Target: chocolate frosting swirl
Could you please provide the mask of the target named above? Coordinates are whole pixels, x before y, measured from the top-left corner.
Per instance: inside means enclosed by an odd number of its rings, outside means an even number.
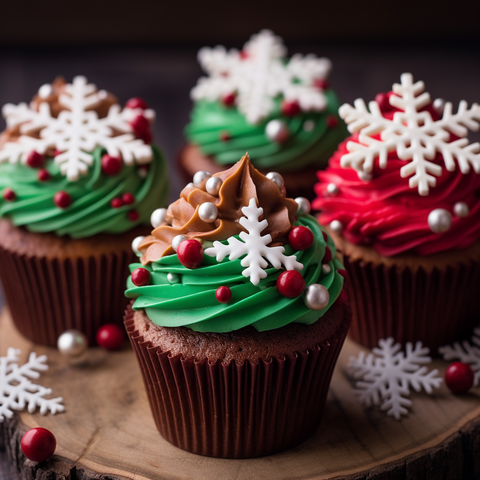
[[[268,221],[268,226],[262,233],[272,235],[272,245],[286,243],[288,234],[292,225],[296,220],[297,204],[294,200],[286,198],[275,183],[268,179],[254,168],[247,153],[240,161],[228,170],[212,175],[221,179],[223,183],[219,191],[218,197],[210,194],[204,190],[189,184],[182,191],[179,199],[168,207],[165,223],[154,230],[151,235],[146,237],[139,246],[140,251],[143,255],[141,260],[144,265],[157,261],[163,256],[175,253],[171,245],[175,236],[182,235],[188,239],[195,238],[206,241],[225,240],[245,230],[238,221],[243,217],[242,208],[248,206],[250,199],[255,198],[258,206],[263,208],[263,217]],[[206,223],[200,219],[198,210],[201,205],[206,202],[214,203],[218,209],[217,221],[211,223]]]

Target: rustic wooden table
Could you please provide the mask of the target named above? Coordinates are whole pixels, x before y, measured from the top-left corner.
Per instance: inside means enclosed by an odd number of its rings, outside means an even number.
[[[187,121],[190,108],[189,91],[201,73],[196,61],[196,48],[161,49],[135,48],[112,48],[108,49],[0,52],[0,105],[9,102],[16,103],[28,100],[43,83],[50,82],[57,75],[63,75],[69,81],[74,75],[83,74],[100,87],[115,92],[122,103],[133,95],[143,97],[157,112],[157,120],[154,129],[156,143],[162,147],[170,163],[171,183],[171,200],[177,198],[182,185],[174,167],[175,154],[183,144],[182,130]],[[301,45],[289,46],[290,53],[297,51],[305,53],[311,52],[331,58],[334,65],[331,82],[343,101],[351,102],[356,98],[372,99],[377,92],[389,90],[392,83],[398,81],[401,73],[407,71],[413,72],[415,79],[423,79],[433,98],[442,97],[457,104],[459,100],[466,99],[469,103],[480,100],[478,81],[480,77],[480,65],[476,49],[468,45],[391,46],[371,43],[360,45]],[[7,461],[0,445],[0,480],[17,480],[16,475]],[[0,292],[0,308],[4,298]]]

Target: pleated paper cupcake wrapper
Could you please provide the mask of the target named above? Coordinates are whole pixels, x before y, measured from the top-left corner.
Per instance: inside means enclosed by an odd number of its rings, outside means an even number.
[[[246,458],[264,456],[292,448],[308,438],[316,429],[320,421],[334,368],[349,327],[349,311],[341,328],[331,340],[314,349],[281,359],[273,358],[269,361],[260,360],[256,365],[248,361],[239,366],[233,361],[228,364],[203,362],[180,356],[172,356],[144,341],[134,326],[133,312],[129,306],[125,318],[125,325],[139,363],[156,426],[164,438],[177,447],[196,454],[224,458]]]
[[[480,264],[474,262],[447,267],[443,270],[435,269],[429,272],[422,269],[414,271],[407,268],[390,267],[359,261],[352,261],[345,256],[345,266],[349,274],[347,285],[348,296],[352,312],[352,324],[349,334],[355,341],[369,348],[377,346],[379,339],[392,337],[403,345],[407,342],[420,341],[429,348],[432,355],[437,355],[439,347],[470,336],[472,331],[480,323]]]
[[[125,284],[129,273],[128,266],[133,254],[127,251],[94,257],[61,260],[15,254],[0,247],[0,275],[8,306],[16,328],[26,337],[36,343],[55,347],[58,338],[65,330],[74,329],[82,331],[87,337],[90,345],[95,345],[95,335],[100,326],[106,323],[122,324],[123,316],[128,301],[124,297]]]

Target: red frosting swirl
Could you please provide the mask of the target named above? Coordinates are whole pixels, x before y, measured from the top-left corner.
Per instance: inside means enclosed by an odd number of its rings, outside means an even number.
[[[356,244],[371,245],[380,255],[391,256],[408,251],[413,251],[423,255],[429,255],[446,250],[466,248],[480,238],[480,176],[472,170],[469,174],[462,174],[457,166],[454,172],[450,172],[445,169],[442,155],[438,154],[433,161],[442,166],[442,175],[437,178],[437,185],[430,190],[429,196],[419,196],[417,188],[410,188],[408,178],[400,178],[400,168],[410,161],[400,160],[394,151],[389,154],[387,166],[384,170],[378,166],[378,158],[374,165],[372,181],[362,181],[353,168],[341,168],[340,163],[341,157],[348,152],[346,146],[348,141],[358,141],[357,134],[344,141],[330,160],[328,169],[317,173],[320,183],[314,187],[318,196],[313,203],[313,207],[320,211],[319,220],[321,224],[328,225],[334,220],[339,220],[343,224],[342,235],[349,241]],[[431,211],[438,208],[447,209],[452,215],[452,224],[450,229],[443,233],[433,233],[428,224],[428,216]],[[454,214],[454,205],[458,202],[465,202],[469,208],[469,214],[465,217],[459,217]],[[331,183],[335,184],[340,191],[336,194],[329,194],[326,187]]]

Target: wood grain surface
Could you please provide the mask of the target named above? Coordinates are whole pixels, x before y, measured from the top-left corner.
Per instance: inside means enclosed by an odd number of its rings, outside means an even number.
[[[4,446],[13,462],[22,472],[24,479],[128,479],[135,480],[158,479],[210,479],[239,480],[257,478],[292,479],[391,479],[421,478],[430,479],[480,478],[478,451],[480,441],[480,401],[478,389],[464,396],[453,396],[444,386],[431,397],[421,394],[412,395],[414,405],[411,414],[400,422],[388,417],[375,408],[366,410],[357,403],[351,391],[351,384],[343,372],[349,355],[358,353],[360,347],[348,340],[338,363],[322,423],[313,437],[295,449],[269,457],[246,460],[225,460],[196,456],[173,447],[160,436],[154,426],[133,351],[127,348],[120,352],[110,353],[91,348],[88,363],[83,366],[70,366],[56,350],[31,344],[20,336],[12,326],[8,313],[5,309],[0,319],[0,355],[4,355],[9,346],[22,349],[22,361],[26,360],[30,351],[48,355],[50,370],[41,376],[39,383],[54,389],[54,396],[64,396],[66,410],[63,414],[42,416],[38,414],[18,413],[13,419],[0,425]],[[17,445],[27,427],[44,426],[55,434],[58,444],[55,457],[42,464],[25,461]],[[437,359],[433,364],[443,371],[447,364]]]

